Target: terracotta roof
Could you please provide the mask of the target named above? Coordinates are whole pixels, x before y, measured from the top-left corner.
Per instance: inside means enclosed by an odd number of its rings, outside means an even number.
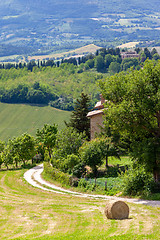
[[[102,114],[103,112],[103,110],[96,110],[89,112],[87,115],[87,117],[91,117],[95,115]]]

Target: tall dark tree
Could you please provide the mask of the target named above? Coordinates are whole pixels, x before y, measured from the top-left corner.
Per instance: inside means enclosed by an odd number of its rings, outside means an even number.
[[[100,72],[104,70],[105,65],[103,57],[100,55],[98,55],[95,59],[95,67],[98,72]]]
[[[157,48],[153,48],[151,51],[151,55],[153,58],[154,54],[157,54],[158,53],[156,49]]]
[[[81,95],[79,99],[78,98],[75,104],[74,109],[72,112],[71,118],[69,123],[66,123],[66,125],[72,127],[78,131],[79,133],[84,131],[89,140],[90,134],[90,122],[88,118],[87,117],[87,113],[89,112],[90,104],[90,100],[87,94],[81,93]]]
[[[149,52],[148,48],[144,48],[144,52],[147,58],[152,59],[152,57],[150,51]]]

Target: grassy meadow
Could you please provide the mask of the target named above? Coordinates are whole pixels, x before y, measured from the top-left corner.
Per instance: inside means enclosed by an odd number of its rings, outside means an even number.
[[[42,128],[44,124],[50,124],[52,125],[53,123],[58,124],[59,129],[63,128],[65,126],[64,121],[64,120],[68,121],[70,114],[70,112],[60,110],[53,108],[49,106],[31,105],[17,104],[8,104],[0,103],[0,140],[7,140],[10,138],[16,137],[24,133],[28,133],[34,136],[38,127],[40,129]]]
[[[69,195],[56,194],[43,191],[29,185],[23,178],[24,170],[12,170],[10,171],[0,171],[0,239],[3,240],[9,239],[30,240],[36,239],[43,240],[61,240],[98,240],[109,239],[114,240],[153,239],[160,239],[160,208],[133,204],[128,204],[130,208],[130,214],[129,219],[121,220],[109,220],[105,217],[104,212],[106,201],[99,199],[98,200],[86,198],[82,198]]]

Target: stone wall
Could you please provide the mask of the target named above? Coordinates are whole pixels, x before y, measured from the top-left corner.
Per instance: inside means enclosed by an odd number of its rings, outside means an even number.
[[[90,130],[91,132],[90,131],[91,140],[95,138],[95,135],[101,132],[101,127],[103,127],[103,113],[99,113],[101,114],[92,115],[94,116],[90,117]]]

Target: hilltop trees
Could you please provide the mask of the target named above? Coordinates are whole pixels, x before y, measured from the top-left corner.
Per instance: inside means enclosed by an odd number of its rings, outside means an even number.
[[[105,112],[106,119],[105,124],[106,126],[111,128],[112,133],[120,133],[121,137],[127,141],[129,148],[129,153],[133,156],[137,163],[144,165],[147,170],[153,173],[154,178],[155,182],[160,182],[160,62],[155,63],[151,61],[147,61],[144,65],[143,69],[139,70],[130,71],[128,74],[124,73],[119,73],[119,74],[109,78],[105,82],[101,80],[100,85],[103,96],[107,99],[106,106],[107,110]]]

